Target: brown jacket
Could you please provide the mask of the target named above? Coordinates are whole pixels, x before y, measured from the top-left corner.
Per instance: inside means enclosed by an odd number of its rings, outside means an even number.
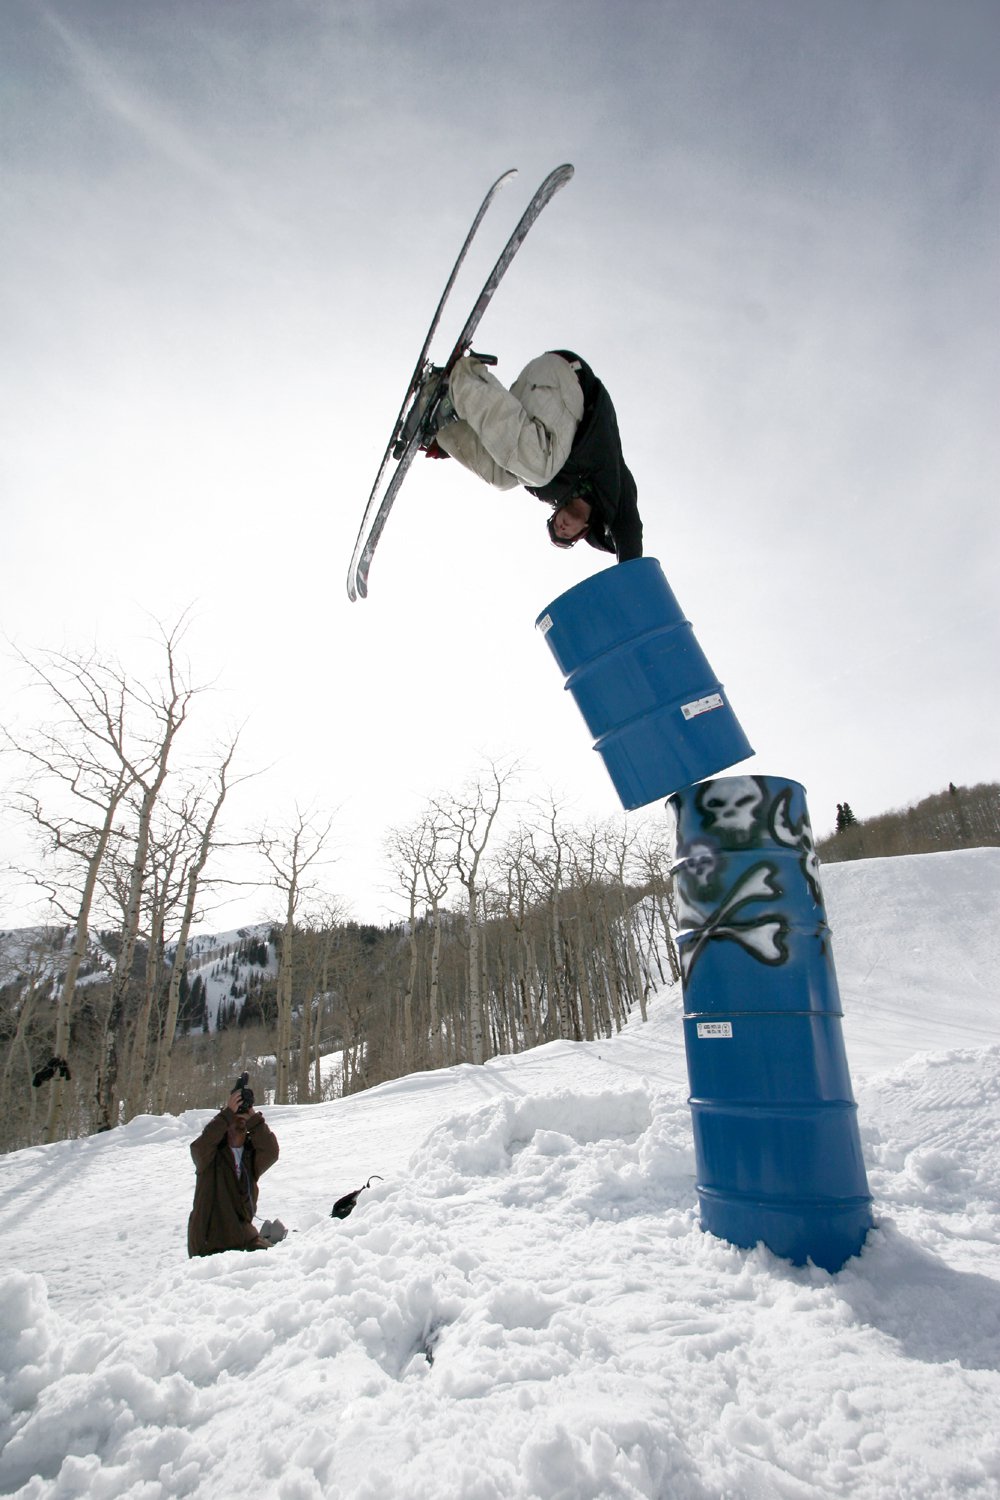
[[[188,1252],[191,1257],[208,1255],[227,1250],[256,1248],[257,1232],[252,1222],[257,1203],[259,1177],[279,1158],[278,1141],[261,1116],[256,1114],[251,1117],[244,1147],[243,1162],[250,1194],[248,1198],[237,1177],[235,1159],[227,1140],[228,1128],[234,1117],[226,1107],[208,1123],[200,1136],[190,1146],[197,1173],[194,1201],[188,1224]]]

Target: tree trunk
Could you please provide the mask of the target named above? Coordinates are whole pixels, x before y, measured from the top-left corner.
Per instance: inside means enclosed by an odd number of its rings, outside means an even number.
[[[131,979],[141,914],[141,898],[145,877],[152,812],[164,778],[161,774],[145,791],[140,806],[135,853],[133,859],[121,937],[121,945],[112,978],[110,1003],[105,1022],[101,1061],[97,1085],[98,1130],[108,1130],[118,1124],[119,1111],[118,1088],[120,1033],[125,1014],[127,990]],[[165,762],[161,769],[165,776]]]
[[[432,909],[433,937],[431,947],[428,995],[428,1021],[430,1061],[433,1068],[444,1063],[439,1003],[440,994],[441,925],[439,912],[435,904]]]
[[[80,968],[87,952],[90,915],[100,868],[106,854],[118,808],[126,790],[126,780],[120,777],[111,795],[97,843],[88,861],[85,879],[76,920],[74,941],[57,1005],[54,1050],[54,1055],[67,1058],[72,1007]],[[46,1145],[54,1142],[59,1136],[66,1081],[60,1076],[53,1080],[48,1106],[44,1137]]]
[[[130,1120],[142,1110],[148,1042],[154,999],[160,987],[162,972],[162,926],[165,915],[159,902],[153,914],[149,940],[143,1002],[136,1022],[125,1097],[125,1120]]]
[[[211,852],[215,828],[228,791],[228,773],[237,745],[235,738],[220,768],[218,793],[202,831],[194,861],[187,871],[185,901],[172,966],[166,1014],[152,1087],[157,1114],[166,1112],[179,1003],[181,978],[185,968],[187,946],[196,908],[200,880]]]
[[[475,881],[471,878],[467,883],[468,993],[470,1059],[473,1064],[481,1065],[489,1054],[480,975],[480,931],[477,913],[477,894]]]
[[[276,1065],[275,1104],[284,1105],[289,1102],[290,1080],[290,1060],[292,1033],[293,969],[294,921],[294,887],[289,887],[288,904],[281,942],[277,986]]]

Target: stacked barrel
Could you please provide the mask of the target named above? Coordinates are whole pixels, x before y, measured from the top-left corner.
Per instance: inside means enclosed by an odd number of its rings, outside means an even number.
[[[668,797],[677,830],[675,868],[687,1055],[701,1222],[705,1229],[742,1247],[762,1242],[780,1256],[837,1271],[861,1247],[873,1218],[842,1034],[840,1001],[804,789],[786,777],[717,775],[754,753],[655,559],[642,558],[600,572],[553,601],[537,620],[626,810]]]

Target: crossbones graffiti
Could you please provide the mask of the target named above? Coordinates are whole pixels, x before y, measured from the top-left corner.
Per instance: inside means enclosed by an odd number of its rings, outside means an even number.
[[[750,869],[736,883],[715,910],[706,917],[685,903],[682,917],[696,935],[691,943],[681,944],[679,953],[683,980],[686,984],[694,965],[710,940],[724,939],[734,941],[761,962],[773,966],[787,961],[786,938],[789,926],[783,917],[772,912],[752,921],[733,921],[733,915],[751,901],[768,901],[782,897],[783,892],[777,881],[777,870],[771,863],[765,862]]]
[[[814,838],[806,813],[797,823],[793,823],[790,814],[792,790],[786,787],[775,800],[771,815],[771,831],[777,843],[797,851],[814,900],[822,909],[823,900],[819,877],[820,862],[816,851]]]

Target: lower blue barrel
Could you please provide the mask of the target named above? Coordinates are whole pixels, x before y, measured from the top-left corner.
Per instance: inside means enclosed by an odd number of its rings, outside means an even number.
[[[686,1048],[697,1165],[697,1189],[703,1228],[739,1246],[762,1242],[779,1256],[836,1271],[859,1250],[872,1223],[871,1205],[841,1027],[842,1011],[804,791],[798,783],[777,776],[719,778],[680,790],[668,800],[676,823],[675,873]]]
[[[747,758],[753,751],[655,558],[640,558],[600,571],[554,600],[536,621],[590,730],[624,808],[635,809]]]

